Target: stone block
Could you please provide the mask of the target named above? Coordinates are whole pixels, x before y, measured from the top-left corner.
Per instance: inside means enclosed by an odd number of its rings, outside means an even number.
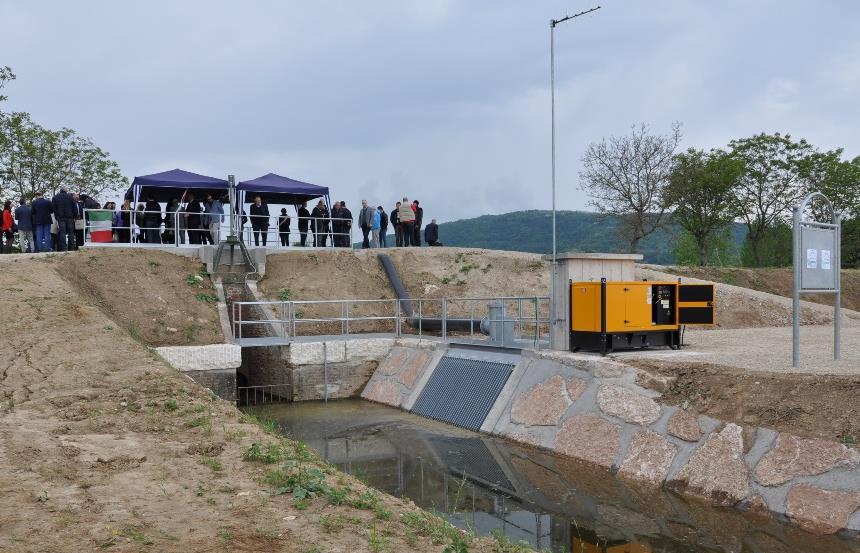
[[[555,449],[558,453],[586,461],[605,468],[611,468],[617,459],[620,449],[620,426],[594,414],[587,413],[576,415],[565,420],[562,424],[556,437]]]
[[[323,363],[323,342],[293,342],[289,345],[288,352],[288,361],[290,365],[295,366],[319,364]]]
[[[786,514],[797,525],[810,532],[818,534],[834,534],[847,526],[849,519],[854,511],[860,508],[860,492],[830,491],[806,484],[799,484],[791,488],[786,497]]]
[[[691,411],[683,409],[678,409],[669,419],[667,428],[667,432],[671,435],[686,441],[696,442],[701,438],[702,432],[699,424],[698,415]]]
[[[631,441],[626,457],[622,463],[618,473],[622,477],[646,482],[660,486],[667,476],[677,451],[677,447],[669,442],[666,438],[654,432],[646,430],[638,432]]]
[[[370,383],[365,389],[361,397],[367,400],[395,407],[399,407],[403,400],[403,396],[400,386],[394,381],[387,379],[379,379]]]
[[[411,352],[403,368],[398,381],[408,389],[412,391],[418,378],[426,368],[431,358],[431,352],[428,350],[420,350]]]
[[[344,340],[344,351],[345,359],[349,361],[379,361],[391,350],[395,343],[394,338],[359,338],[359,339]]]
[[[818,439],[802,438],[786,434],[780,434],[774,448],[763,457],[756,467],[755,476],[759,483],[766,486],[773,486],[782,484],[798,476],[808,476],[821,474],[838,467],[853,467],[860,463],[860,453],[839,443]]]
[[[604,413],[618,417],[630,423],[645,425],[653,423],[660,417],[661,407],[652,399],[620,386],[610,384],[601,386],[597,395],[597,401],[600,408]]]
[[[215,344],[200,346],[172,346],[155,348],[156,352],[175,368],[181,371],[199,371],[233,369],[237,368],[242,364],[241,347],[233,344]]]
[[[566,392],[566,383],[562,376],[556,374],[548,379],[518,396],[511,409],[511,421],[515,423],[529,426],[540,425],[556,425],[571,403]]]
[[[749,471],[744,458],[743,432],[741,427],[729,422],[722,431],[710,434],[702,446],[695,451],[670,484],[672,488],[711,499],[726,505],[732,505],[748,497],[750,493]]]

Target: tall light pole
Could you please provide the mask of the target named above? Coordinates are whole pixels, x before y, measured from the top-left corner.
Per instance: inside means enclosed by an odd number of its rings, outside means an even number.
[[[554,29],[559,24],[601,9],[601,5],[591,9],[567,16],[557,20],[550,19],[550,66],[551,94],[551,169],[552,191],[552,252],[551,265],[552,269],[551,280],[550,317],[550,329],[551,337],[555,334],[554,330],[559,321],[557,316],[555,303],[556,301],[557,257],[556,222],[556,154],[555,121],[555,95],[554,91],[555,75],[554,50]]]

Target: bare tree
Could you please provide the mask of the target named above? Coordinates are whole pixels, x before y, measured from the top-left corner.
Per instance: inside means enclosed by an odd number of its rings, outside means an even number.
[[[580,174],[581,188],[591,196],[590,204],[603,214],[618,216],[621,220],[619,231],[621,237],[628,242],[630,252],[636,252],[640,241],[664,225],[667,208],[663,200],[663,192],[672,170],[674,154],[681,140],[680,123],[674,123],[670,133],[665,135],[651,134],[648,126],[643,123],[638,126],[632,126],[630,134],[618,137],[614,136],[589,145],[582,159],[584,168]]]

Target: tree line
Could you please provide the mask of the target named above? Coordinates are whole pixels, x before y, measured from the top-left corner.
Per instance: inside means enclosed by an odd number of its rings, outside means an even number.
[[[111,159],[109,153],[101,149],[89,138],[78,135],[74,130],[67,128],[53,130],[36,123],[27,112],[4,112],[1,104],[8,98],[0,93],[0,200],[32,199],[38,192],[49,197],[57,192],[62,185],[68,186],[70,191],[97,197],[106,193],[123,190],[128,184],[117,163]],[[11,68],[7,66],[0,66],[0,92],[17,77]]]
[[[630,252],[636,252],[642,239],[671,225],[682,230],[675,247],[679,262],[699,265],[736,263],[754,267],[789,265],[792,258],[791,224],[792,210],[808,192],[823,192],[843,216],[842,267],[860,267],[860,156],[843,160],[843,148],[823,151],[803,139],[796,140],[790,134],[760,134],[730,141],[725,148],[680,150],[681,137],[680,124],[675,123],[667,134],[652,133],[646,124],[634,125],[628,134],[590,143],[582,157],[581,188],[590,195],[590,204],[600,213],[620,217],[624,222],[619,231]],[[739,222],[747,228],[741,251],[732,253],[731,227]],[[814,202],[809,214],[821,220],[828,215],[822,202]]]

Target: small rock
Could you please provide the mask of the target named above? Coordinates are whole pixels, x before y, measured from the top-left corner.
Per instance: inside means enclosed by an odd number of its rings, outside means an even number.
[[[820,439],[802,438],[786,434],[780,434],[774,448],[762,457],[755,470],[755,476],[760,483],[766,486],[773,486],[782,484],[798,476],[809,476],[821,474],[838,467],[850,467],[857,466],[860,461],[860,453],[841,444]]]
[[[616,416],[628,422],[645,425],[655,422],[660,416],[661,408],[654,400],[623,387],[615,385],[602,385],[598,392],[597,401],[600,408],[605,414]]]
[[[178,329],[174,327],[166,327],[166,331],[169,332],[174,333],[178,332]]]
[[[668,433],[685,441],[696,442],[700,439],[702,432],[699,423],[697,413],[688,410],[679,409],[669,418],[667,429]]]
[[[619,476],[637,480],[642,480],[654,485],[660,485],[665,480],[677,451],[677,447],[672,444],[664,437],[652,431],[640,431],[633,438],[628,449],[627,455],[618,472]]]

